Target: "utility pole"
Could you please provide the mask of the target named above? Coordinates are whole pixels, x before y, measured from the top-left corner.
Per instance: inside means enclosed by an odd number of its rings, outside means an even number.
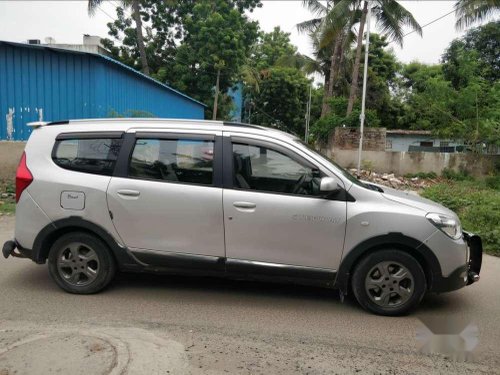
[[[366,98],[367,82],[368,68],[369,46],[370,29],[371,17],[371,5],[369,0],[367,0],[368,2],[367,27],[366,32],[365,52],[363,85],[362,98],[361,112],[360,119],[360,135],[358,152],[358,156],[357,173],[359,178],[361,172],[361,160],[362,156],[363,136],[364,130],[365,112]]]
[[[312,93],[312,82],[309,88],[309,99],[307,104],[306,113],[305,135],[305,141],[307,144],[309,136],[310,120],[311,105]]]

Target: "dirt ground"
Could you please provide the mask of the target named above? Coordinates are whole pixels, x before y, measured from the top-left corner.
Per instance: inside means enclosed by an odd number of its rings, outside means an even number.
[[[120,274],[105,292],[89,296],[70,295],[60,290],[51,280],[46,267],[21,259],[0,259],[0,375],[15,374],[318,374],[437,374],[500,373],[500,289],[498,285],[500,270],[500,259],[486,255],[480,283],[453,293],[427,296],[418,310],[410,316],[394,318],[374,316],[360,309],[350,297],[341,302],[336,292],[323,289],[189,277]],[[468,361],[457,361],[444,354],[420,354],[417,334],[422,327],[419,319],[430,317],[440,320],[445,324],[455,317],[475,323],[479,329],[478,344]],[[2,216],[0,220],[0,244],[13,236],[14,216]]]

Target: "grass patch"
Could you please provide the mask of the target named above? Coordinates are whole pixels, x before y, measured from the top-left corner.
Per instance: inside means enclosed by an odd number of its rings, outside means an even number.
[[[493,255],[500,256],[500,190],[494,180],[472,180],[469,176],[467,179],[461,180],[454,179],[431,186],[425,189],[421,194],[425,197],[440,203],[457,213],[461,221],[464,230],[472,232],[481,236],[483,243],[483,248],[486,253]]]
[[[15,211],[15,184],[11,181],[0,181],[0,214],[13,214]]]

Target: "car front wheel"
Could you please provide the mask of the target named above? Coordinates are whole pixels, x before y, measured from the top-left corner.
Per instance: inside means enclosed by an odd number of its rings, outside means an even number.
[[[403,251],[389,249],[391,250],[381,250],[370,254],[361,260],[353,272],[352,284],[354,295],[362,307],[377,314],[392,316],[405,314],[415,308],[420,302],[426,292],[426,280],[424,271],[416,259]]]

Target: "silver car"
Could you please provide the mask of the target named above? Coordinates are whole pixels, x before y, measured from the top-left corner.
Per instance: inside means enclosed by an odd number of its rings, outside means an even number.
[[[48,123],[32,123],[33,130],[19,165],[16,178],[16,220],[15,239],[5,243],[2,254],[29,258],[40,265],[47,262],[51,277],[60,287],[71,293],[86,294],[98,292],[108,285],[117,271],[144,271],[221,276],[307,284],[339,289],[342,296],[352,292],[362,307],[377,314],[400,315],[416,307],[426,292],[445,292],[461,288],[478,280],[482,256],[481,238],[463,231],[456,214],[442,206],[414,195],[360,181],[295,137],[279,131],[258,126],[220,122],[154,119],[95,119]]]

